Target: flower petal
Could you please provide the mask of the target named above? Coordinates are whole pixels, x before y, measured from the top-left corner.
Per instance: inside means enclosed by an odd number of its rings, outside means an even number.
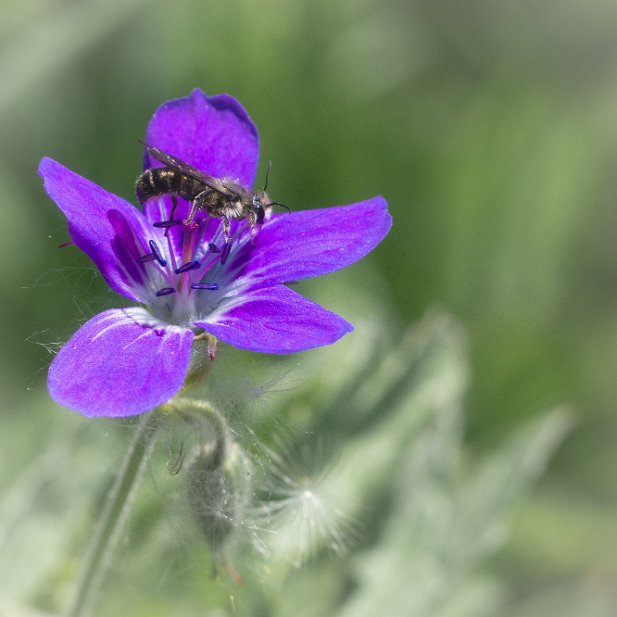
[[[243,250],[236,251],[228,266],[232,270],[237,263],[240,270],[235,275],[237,288],[252,288],[286,282],[326,274],[350,265],[363,257],[377,246],[389,231],[392,221],[384,198],[376,197],[369,200],[350,205],[276,215],[261,228],[253,243],[247,242]]]
[[[157,321],[145,309],[134,307],[125,309],[111,309],[96,316],[82,326],[56,356],[49,370],[48,383],[49,392],[56,402],[88,416],[118,417],[135,415],[151,409],[173,397],[182,386],[188,367],[193,336],[192,330],[167,325]]]
[[[194,324],[233,346],[262,353],[284,354],[306,350],[333,343],[347,333],[353,330],[353,326],[339,316],[304,298],[290,289],[280,285],[249,292],[223,305],[205,319]]]
[[[160,106],[154,114],[148,126],[146,142],[210,175],[220,178],[233,178],[248,188],[252,188],[258,163],[259,143],[257,129],[245,110],[236,99],[226,94],[208,97],[200,89],[195,89],[190,96],[169,101]],[[143,168],[158,167],[162,166],[146,155]]]
[[[144,264],[138,258],[148,252],[147,238],[152,234],[139,210],[121,198],[107,191],[49,158],[43,158],[39,166],[39,174],[44,180],[45,190],[66,216],[71,237],[75,244],[91,258],[103,275],[110,287],[120,294],[133,300],[142,301],[148,297],[144,288],[148,280]]]

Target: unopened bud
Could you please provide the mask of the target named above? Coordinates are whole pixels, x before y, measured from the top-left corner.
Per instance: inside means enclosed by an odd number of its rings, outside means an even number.
[[[220,556],[222,547],[243,524],[246,508],[249,500],[251,467],[247,457],[238,445],[227,437],[220,436],[226,442],[200,446],[191,461],[187,470],[189,503],[194,518],[216,556]]]

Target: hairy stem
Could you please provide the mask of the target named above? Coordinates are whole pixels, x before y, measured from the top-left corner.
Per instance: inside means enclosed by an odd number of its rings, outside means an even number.
[[[181,398],[177,397],[165,405],[161,409],[166,411],[168,410],[183,418],[194,426],[196,430],[203,431],[203,424],[200,414],[204,415],[213,427],[215,435],[215,446],[212,464],[214,468],[218,467],[223,464],[226,454],[228,438],[228,428],[227,423],[224,417],[216,407],[207,401]]]
[[[111,561],[115,547],[125,525],[133,499],[141,482],[148,458],[154,444],[157,422],[157,411],[142,415],[133,436],[120,469],[106,500],[95,531],[87,551],[81,570],[74,597],[67,613],[67,617],[87,617],[90,613],[98,591],[102,584]]]

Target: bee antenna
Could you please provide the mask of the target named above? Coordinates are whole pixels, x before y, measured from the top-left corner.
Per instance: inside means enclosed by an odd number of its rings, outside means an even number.
[[[288,206],[282,203],[278,202],[271,202],[267,205],[272,206],[279,206],[287,210],[287,212],[291,213],[291,208]]]
[[[268,183],[269,175],[272,166],[272,162],[273,161],[269,160],[265,176],[265,181],[264,186],[262,190],[264,192],[266,191]]]

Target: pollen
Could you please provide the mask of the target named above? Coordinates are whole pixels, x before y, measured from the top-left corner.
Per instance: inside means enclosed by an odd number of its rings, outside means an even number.
[[[182,273],[196,269],[200,267],[200,263],[197,261],[191,260],[173,271],[177,274],[182,274]]]
[[[190,287],[195,290],[212,290],[214,291],[219,289],[219,285],[216,283],[193,283]]]
[[[158,297],[164,296],[176,293],[176,289],[171,287],[165,287],[154,293]]]

